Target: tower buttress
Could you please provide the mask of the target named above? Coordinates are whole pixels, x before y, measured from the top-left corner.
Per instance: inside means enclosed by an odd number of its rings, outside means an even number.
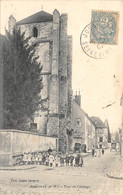
[[[16,19],[11,15],[9,18],[8,24],[9,32],[12,33],[13,29],[16,24]]]
[[[60,19],[60,15],[58,11],[56,10],[54,10],[53,15],[53,43],[52,60],[51,74],[50,81],[50,87],[49,92],[50,90],[49,97],[49,119],[47,127],[47,134],[50,135],[58,135],[59,121],[59,114],[58,116],[59,110],[59,74],[58,76],[59,72],[59,31]]]
[[[71,118],[71,114],[72,110],[71,112],[72,106],[72,36],[68,36],[67,51],[67,70],[68,84],[68,113],[70,118]]]
[[[60,72],[60,113],[65,112],[63,111],[67,109],[68,99],[68,88],[67,67],[67,18],[68,20],[67,14],[61,14],[61,18],[60,33],[60,68],[59,66]]]

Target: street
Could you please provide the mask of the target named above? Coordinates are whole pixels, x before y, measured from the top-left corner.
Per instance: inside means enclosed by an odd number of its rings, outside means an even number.
[[[84,163],[83,167],[57,167],[37,166],[33,169],[29,170],[7,171],[3,170],[0,171],[0,195],[5,195],[3,194],[9,195],[9,194],[13,195],[17,194],[18,195],[31,195],[36,194],[34,195],[47,194],[76,194],[99,195],[123,195],[123,180],[115,179],[107,177],[107,173],[109,172],[112,165],[117,159],[117,155],[115,151],[106,150],[104,155],[100,157],[93,157],[90,155],[84,158]]]

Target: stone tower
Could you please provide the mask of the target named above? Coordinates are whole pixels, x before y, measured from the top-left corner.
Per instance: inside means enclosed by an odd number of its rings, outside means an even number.
[[[32,36],[31,41],[36,44],[36,52],[39,57],[39,61],[43,67],[42,72],[43,84],[43,88],[41,94],[43,107],[43,111],[41,108],[40,112],[36,113],[34,121],[37,123],[38,129],[41,134],[49,136],[58,136],[59,134],[60,119],[60,115],[67,112],[68,106],[70,110],[72,86],[71,87],[72,79],[72,37],[67,35],[67,18],[68,20],[67,14],[60,14],[55,8],[53,15],[43,11],[41,11],[26,18],[16,23],[17,28],[20,28],[21,32],[25,31],[25,37]],[[13,16],[9,20],[9,27],[11,32],[13,20]],[[68,105],[69,101],[69,107]]]

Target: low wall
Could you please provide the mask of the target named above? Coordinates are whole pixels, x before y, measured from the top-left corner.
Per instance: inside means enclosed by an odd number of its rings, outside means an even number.
[[[42,136],[35,133],[28,132],[17,130],[0,130],[0,165],[5,166],[12,166],[13,164],[12,156],[23,154],[25,152],[44,151],[48,150],[50,148],[54,150],[56,150],[56,148],[57,138],[51,137]]]

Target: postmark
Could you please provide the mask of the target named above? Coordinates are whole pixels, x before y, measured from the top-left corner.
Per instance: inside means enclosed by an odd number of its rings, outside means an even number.
[[[92,11],[91,24],[90,42],[91,43],[95,43],[106,44],[117,45],[118,43],[118,37],[119,19],[119,12],[113,11],[104,11],[94,10]]]
[[[80,43],[81,47],[85,54],[92,58],[96,59],[100,59],[108,57],[113,51],[114,47],[114,45],[109,45],[97,43],[93,44],[90,43],[90,36],[91,28],[91,24],[88,24],[82,31],[82,32],[80,36]]]

